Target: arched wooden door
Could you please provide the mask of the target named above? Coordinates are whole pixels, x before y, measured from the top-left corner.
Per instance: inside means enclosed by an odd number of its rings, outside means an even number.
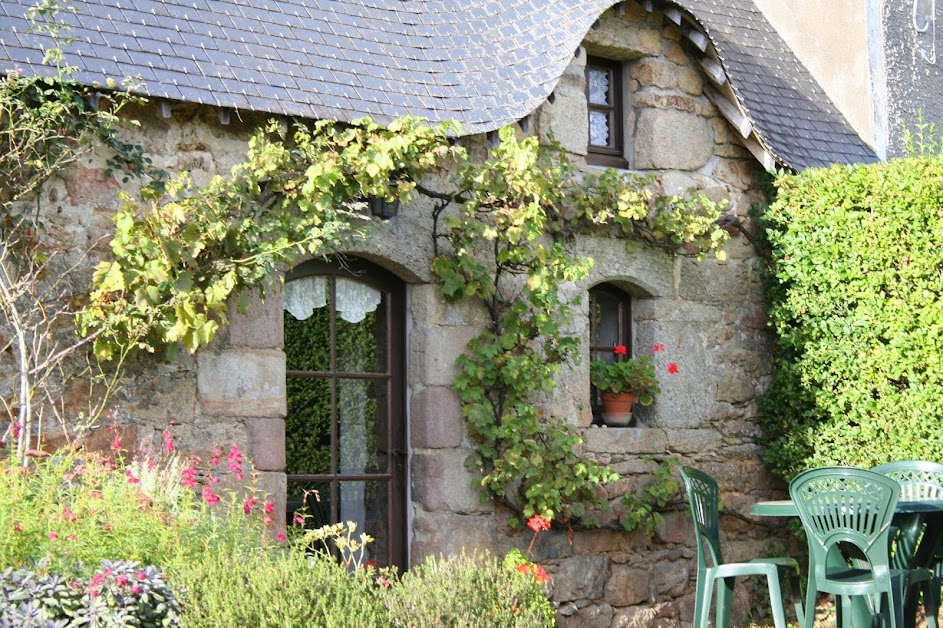
[[[305,502],[310,516],[307,523],[311,527],[351,520],[376,540],[368,546],[367,558],[381,565],[406,566],[406,554],[405,331],[405,284],[392,274],[366,262],[346,258],[339,263],[309,262],[300,265],[285,277],[284,346],[287,362],[286,468],[288,484],[288,522],[292,521],[296,510]]]

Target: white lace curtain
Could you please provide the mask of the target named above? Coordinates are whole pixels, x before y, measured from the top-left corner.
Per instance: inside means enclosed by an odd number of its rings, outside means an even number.
[[[313,314],[314,310],[327,305],[328,285],[328,278],[323,276],[310,276],[287,282],[284,289],[284,308],[298,320],[305,320]],[[336,278],[336,306],[341,319],[354,324],[363,320],[368,313],[375,311],[381,301],[382,293],[366,284],[344,278]]]

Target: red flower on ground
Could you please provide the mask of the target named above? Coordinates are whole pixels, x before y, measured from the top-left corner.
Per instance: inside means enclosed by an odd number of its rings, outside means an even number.
[[[192,488],[196,486],[196,476],[198,472],[198,468],[191,466],[182,471],[183,478],[181,482],[182,485],[187,488]]]
[[[244,503],[243,509],[245,514],[248,515],[250,514],[252,506],[256,505],[257,501],[251,496],[247,496]]]
[[[613,353],[616,355],[627,355],[627,347],[624,345],[616,345],[613,349]]]
[[[228,470],[234,473],[238,480],[243,480],[242,465],[242,455],[237,444],[233,442],[231,449],[228,455]]]
[[[545,530],[549,530],[551,527],[551,521],[538,514],[536,514],[527,520],[527,526],[535,532],[539,532]]]
[[[164,447],[167,453],[171,453],[175,450],[172,432],[168,428],[162,432],[163,442]]]
[[[676,363],[670,362],[669,362],[667,366],[667,371],[672,374],[678,373],[678,367]]]
[[[220,502],[220,498],[215,494],[210,486],[205,486],[202,491],[202,496],[204,500],[207,504],[211,506],[215,504]]]
[[[665,345],[662,343],[655,343],[653,347],[653,353],[661,352],[666,350]]]

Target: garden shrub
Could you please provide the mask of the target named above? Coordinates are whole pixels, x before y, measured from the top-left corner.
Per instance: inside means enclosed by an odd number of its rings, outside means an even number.
[[[364,568],[351,570],[332,559],[310,557],[296,548],[235,554],[228,552],[208,552],[179,567],[176,581],[188,591],[184,598],[184,625],[196,627],[241,626],[284,627],[331,626],[335,627],[368,628],[388,625],[384,620],[385,611],[370,572]]]
[[[385,600],[389,609],[391,625],[414,628],[436,628],[442,626],[465,627],[537,627],[554,625],[554,608],[547,598],[541,584],[547,577],[544,572],[527,561],[520,552],[513,551],[503,563],[487,553],[446,558],[430,558],[424,563],[411,569],[401,579],[386,590]]]
[[[809,466],[831,464],[870,466],[894,459],[943,460],[943,284],[943,159],[918,157],[881,164],[831,167],[778,178],[778,198],[764,215],[771,249],[770,317],[779,345],[774,378],[760,401],[766,460],[787,479]]]
[[[180,608],[176,596],[161,571],[151,566],[142,567],[136,562],[123,561],[111,562],[103,560],[99,569],[89,578],[73,575],[55,574],[27,569],[7,570],[0,574],[0,626],[79,626],[88,625],[118,628],[128,626],[177,626],[180,620]]]

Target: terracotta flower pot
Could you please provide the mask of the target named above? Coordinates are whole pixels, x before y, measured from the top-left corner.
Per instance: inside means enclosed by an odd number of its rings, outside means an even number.
[[[632,419],[632,408],[636,400],[636,395],[633,393],[618,393],[602,392],[603,412],[603,421],[607,426],[621,427],[630,426]]]

